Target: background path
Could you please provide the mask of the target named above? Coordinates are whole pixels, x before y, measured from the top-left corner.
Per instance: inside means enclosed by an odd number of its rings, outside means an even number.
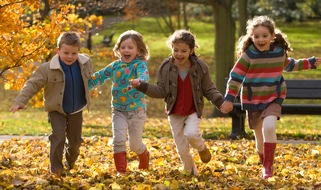
[[[48,136],[23,136],[7,135],[0,135],[0,142],[4,140],[10,140],[15,138],[16,139],[35,139],[48,140]],[[278,143],[285,144],[310,144],[321,145],[321,141],[313,141],[297,140],[279,140]]]

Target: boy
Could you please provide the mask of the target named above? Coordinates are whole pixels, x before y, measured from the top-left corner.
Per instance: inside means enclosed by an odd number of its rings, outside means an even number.
[[[56,55],[52,58],[50,62],[44,63],[40,65],[25,84],[20,93],[14,100],[14,104],[11,110],[13,113],[21,109],[25,109],[28,101],[44,87],[44,97],[45,103],[44,107],[48,114],[52,129],[52,133],[49,137],[50,145],[50,173],[60,176],[63,170],[63,165],[62,160],[65,147],[66,166],[69,170],[73,168],[79,154],[79,150],[82,140],[81,136],[82,132],[82,123],[83,119],[82,112],[85,106],[89,109],[90,97],[88,87],[88,81],[92,74],[92,67],[91,58],[79,53],[81,45],[81,40],[79,34],[75,32],[64,32],[59,37],[57,42]]]

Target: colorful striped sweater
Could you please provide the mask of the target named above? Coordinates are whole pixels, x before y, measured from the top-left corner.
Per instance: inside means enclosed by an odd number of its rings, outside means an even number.
[[[112,80],[112,87],[111,91],[112,95],[112,108],[119,111],[131,111],[141,109],[146,109],[146,105],[145,94],[137,90],[131,86],[129,80],[138,78],[142,81],[148,82],[149,78],[149,75],[146,62],[139,59],[135,59],[130,63],[126,63],[119,60],[115,61],[104,68],[94,73],[92,77],[88,82],[88,86],[91,91],[95,86],[104,84],[105,80]]]
[[[316,60],[314,57],[304,59],[296,60],[292,58],[288,58],[284,50],[280,47],[271,45],[270,50],[263,52],[260,51],[252,44],[242,55],[231,70],[227,86],[225,97],[226,100],[233,102],[241,89],[240,97],[243,110],[256,111],[265,109],[269,104],[274,103],[282,104],[286,96],[286,85],[282,73],[283,71],[287,72],[312,69]]]

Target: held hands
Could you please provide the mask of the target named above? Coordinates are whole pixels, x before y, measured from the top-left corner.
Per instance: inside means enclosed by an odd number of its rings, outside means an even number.
[[[230,112],[231,110],[232,112],[233,107],[233,103],[230,101],[224,101],[220,108],[220,111],[224,114],[226,114]]]
[[[318,68],[318,67],[320,63],[320,58],[319,57],[315,57],[316,61],[314,64],[314,67],[317,68]]]
[[[26,106],[13,106],[10,111],[14,113],[20,109],[26,109]]]
[[[128,82],[130,82],[131,86],[135,88],[140,86],[140,80],[138,79],[132,79]]]

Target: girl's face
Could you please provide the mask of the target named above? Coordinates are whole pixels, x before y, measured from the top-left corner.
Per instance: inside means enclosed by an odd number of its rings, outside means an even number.
[[[264,26],[258,26],[254,28],[253,31],[251,38],[254,43],[254,44],[258,50],[263,51],[267,51],[270,49],[270,45],[272,41],[273,41],[275,37],[274,34],[271,34],[268,28]]]
[[[79,51],[79,47],[77,46],[73,46],[65,44],[62,44],[60,48],[56,48],[56,52],[60,57],[60,58],[66,65],[70,65],[74,63],[77,60]]]
[[[177,42],[172,45],[172,54],[174,58],[174,63],[177,65],[183,65],[187,63],[188,63],[189,57],[193,52],[193,50],[191,50],[188,44],[181,42]]]
[[[119,51],[121,56],[121,61],[126,63],[130,63],[131,62],[136,58],[139,53],[136,43],[130,38],[127,39],[120,43]]]

